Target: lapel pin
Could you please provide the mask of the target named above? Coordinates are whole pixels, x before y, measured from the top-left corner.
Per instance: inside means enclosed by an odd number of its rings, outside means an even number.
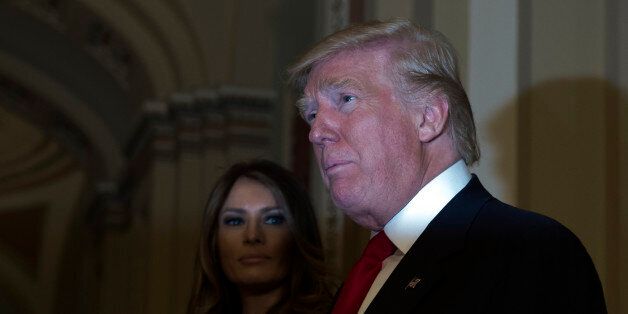
[[[405,288],[406,290],[409,289],[414,289],[422,280],[422,279],[418,277],[414,277],[407,285]]]

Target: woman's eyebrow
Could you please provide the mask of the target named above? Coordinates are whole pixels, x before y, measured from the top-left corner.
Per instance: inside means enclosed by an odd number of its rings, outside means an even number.
[[[241,208],[233,207],[227,207],[223,209],[221,214],[229,213],[246,214],[247,210]],[[264,213],[275,210],[279,210],[281,211],[283,209],[279,206],[274,205],[272,206],[267,206],[260,209],[258,210],[263,213]]]
[[[231,212],[239,214],[244,214],[246,212],[245,210],[241,208],[231,207],[224,207],[221,213],[222,214],[226,213]]]
[[[278,206],[268,206],[270,207],[265,207],[261,209],[262,213],[265,213],[276,210],[283,212],[282,208]]]

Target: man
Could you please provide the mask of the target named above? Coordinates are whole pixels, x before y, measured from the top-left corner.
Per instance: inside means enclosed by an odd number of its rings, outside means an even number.
[[[298,105],[303,117],[312,126],[309,134],[324,182],[329,189],[334,203],[356,222],[376,233],[339,292],[333,313],[606,313],[605,304],[599,280],[591,259],[578,239],[567,229],[552,219],[507,205],[493,198],[466,168],[480,159],[471,108],[458,76],[457,62],[454,49],[442,35],[416,26],[404,19],[388,22],[374,22],[350,27],[325,38],[299,60],[289,71],[291,84],[299,95]]]

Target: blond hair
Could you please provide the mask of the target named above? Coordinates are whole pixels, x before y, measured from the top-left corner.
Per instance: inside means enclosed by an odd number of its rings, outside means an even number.
[[[454,48],[444,36],[438,32],[418,26],[407,20],[395,19],[387,22],[375,21],[354,25],[330,35],[317,44],[288,69],[289,83],[297,94],[301,96],[306,85],[311,71],[315,66],[345,51],[365,49],[380,44],[387,44],[391,49],[390,60],[393,79],[398,80],[397,89],[407,105],[418,103],[428,95],[438,94],[445,97],[449,105],[449,116],[447,127],[456,149],[468,166],[479,160],[480,153],[476,138],[476,132],[470,103],[459,78],[457,56]]]

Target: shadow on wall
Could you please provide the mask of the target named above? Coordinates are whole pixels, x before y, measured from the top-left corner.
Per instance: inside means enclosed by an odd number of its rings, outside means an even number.
[[[505,150],[507,138],[499,136],[503,120],[516,114],[518,126],[516,151],[517,202],[521,207],[540,212],[561,222],[573,231],[581,240],[594,260],[605,289],[609,312],[613,312],[619,297],[620,252],[621,232],[621,196],[620,191],[622,179],[620,154],[627,149],[622,147],[620,126],[627,121],[621,121],[621,109],[628,105],[620,90],[609,82],[598,78],[583,77],[551,80],[534,86],[524,92],[513,102],[495,115],[490,124],[490,140],[496,148],[498,174],[513,168]]]

